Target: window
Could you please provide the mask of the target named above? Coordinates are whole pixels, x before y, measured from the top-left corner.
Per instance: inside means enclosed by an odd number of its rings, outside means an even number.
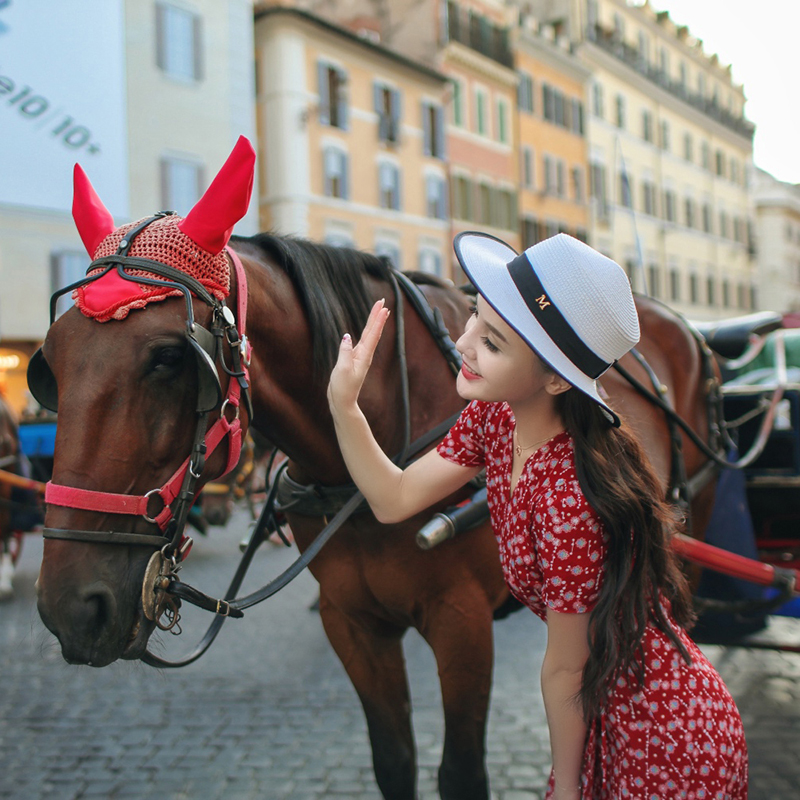
[[[649,64],[650,56],[649,40],[644,32],[640,31],[638,35],[638,48],[639,62],[641,67],[646,69]]]
[[[479,206],[479,223],[487,225],[492,225],[492,220],[491,195],[492,194],[491,187],[485,183],[481,183],[478,188]]]
[[[198,162],[179,158],[163,157],[160,162],[161,192],[162,209],[167,210],[172,210],[183,216],[189,212],[202,194],[202,167]]]
[[[594,82],[592,95],[593,99],[593,105],[592,109],[594,115],[600,118],[604,118],[604,94],[602,85]]]
[[[524,218],[522,221],[522,244],[525,249],[541,241],[544,237],[544,230],[542,225],[538,220],[531,218]]]
[[[453,180],[454,215],[456,219],[467,220],[473,220],[473,193],[472,182],[466,176],[455,176]]]
[[[571,175],[573,191],[573,195],[575,202],[580,203],[584,202],[584,177],[583,170],[579,167],[573,167],[571,171]]]
[[[373,86],[374,111],[378,116],[378,136],[380,142],[396,143],[400,140],[401,114],[401,96],[399,90],[380,83],[375,82]]]
[[[200,16],[187,10],[159,2],[156,6],[156,34],[157,66],[170,77],[186,80],[198,81],[203,78],[202,21]]]
[[[723,152],[718,149],[715,153],[715,171],[717,176],[724,177],[725,173],[725,157]]]
[[[423,138],[423,151],[425,155],[441,159],[445,158],[445,146],[444,117],[442,108],[435,104],[423,101],[422,106]]]
[[[703,141],[701,145],[701,166],[705,169],[710,171],[710,165],[711,161],[710,156],[710,146],[707,141]]]
[[[585,132],[584,111],[584,106],[582,102],[576,99],[572,99],[571,103],[572,107],[571,120],[571,127],[573,132],[579,135],[583,136]]]
[[[707,296],[707,303],[710,307],[716,305],[716,282],[713,276],[709,275],[706,280]]]
[[[624,207],[629,209],[633,207],[632,190],[631,183],[628,174],[624,170],[621,171],[619,176],[620,184],[620,204]]]
[[[677,268],[672,267],[670,270],[669,276],[670,284],[670,299],[673,301],[680,301],[680,274]]]
[[[730,179],[733,183],[737,185],[741,183],[740,174],[740,167],[739,162],[735,159],[730,159]]]
[[[664,215],[666,220],[670,222],[676,222],[676,199],[674,191],[670,190],[665,190],[664,195]]]
[[[720,221],[720,226],[719,235],[724,238],[728,238],[728,217],[727,213],[723,210],[721,210],[719,215]]]
[[[534,97],[533,80],[529,73],[523,72],[519,72],[518,97],[518,106],[520,111],[527,113],[533,113],[534,109]]]
[[[483,135],[488,135],[488,128],[486,116],[487,95],[484,90],[477,89],[475,93],[476,101],[476,129],[478,134]]]
[[[643,207],[644,213],[653,216],[655,216],[657,212],[656,205],[656,186],[652,181],[646,180],[642,182]]]
[[[663,78],[668,78],[669,74],[669,53],[666,48],[662,47],[659,52],[659,70]]]
[[[712,233],[712,211],[710,203],[704,203],[702,211],[702,217],[703,231],[706,233]]]
[[[559,158],[556,162],[556,192],[558,196],[564,198],[566,195],[565,162]]]
[[[687,227],[692,228],[695,226],[694,203],[692,198],[687,197],[684,201],[685,215],[685,222]]]
[[[739,308],[744,309],[746,308],[746,287],[741,283],[737,285],[737,304]]]
[[[426,194],[426,213],[428,217],[438,219],[447,219],[447,185],[444,178],[440,176],[430,175],[425,178]]]
[[[542,84],[543,114],[544,119],[554,123],[556,118],[555,105],[555,96],[553,88],[547,84]]]
[[[493,223],[496,227],[511,231],[517,227],[516,218],[516,205],[515,196],[512,191],[501,189],[495,191],[495,212],[493,218]]]
[[[679,66],[679,85],[681,89],[685,92],[688,80],[688,76],[687,67],[685,62],[681,62]]]
[[[607,217],[608,213],[608,207],[606,183],[606,169],[602,164],[592,163],[590,171],[590,189],[591,195],[596,203],[598,217],[603,218]]]
[[[502,143],[507,143],[508,139],[508,105],[504,99],[498,99],[496,108],[497,120],[497,140]]]
[[[642,113],[642,138],[648,142],[653,142],[653,119],[651,111],[644,110]]]
[[[692,162],[694,157],[693,148],[693,140],[690,133],[684,133],[684,157],[687,162]]]
[[[425,247],[419,249],[418,264],[418,270],[437,275],[441,277],[442,273],[443,259],[440,251],[432,247]]]
[[[724,308],[729,308],[731,303],[730,290],[730,285],[728,279],[723,279],[722,284],[722,304]]]
[[[666,120],[662,120],[660,127],[660,148],[665,151],[670,151],[670,131],[669,124]]]
[[[400,170],[398,165],[385,161],[379,164],[378,172],[379,174],[379,204],[381,208],[396,210],[400,210]]]
[[[464,98],[462,84],[456,80],[453,83],[452,106],[453,112],[452,116],[453,124],[458,127],[464,127]]]
[[[326,62],[320,61],[318,67],[319,115],[320,123],[346,130],[348,126],[348,109],[345,89],[347,81],[347,74],[342,70]]]
[[[392,267],[399,270],[402,266],[401,261],[401,251],[399,246],[396,242],[385,240],[379,240],[375,246],[375,255],[388,259]]]
[[[521,176],[523,188],[528,189],[534,189],[534,153],[531,147],[527,146],[523,146],[522,151],[522,174]]]
[[[552,157],[548,155],[544,155],[544,171],[545,183],[544,188],[546,194],[554,194],[556,189],[556,160]]]
[[[660,279],[660,271],[657,264],[651,263],[648,268],[648,288],[650,296],[654,298],[658,298],[661,296]]]
[[[623,95],[617,94],[615,99],[616,115],[616,126],[621,129],[625,129],[625,99]]]
[[[51,253],[51,293],[63,288],[82,279],[86,276],[86,271],[89,266],[90,260],[85,252],[79,251],[63,251]],[[58,299],[56,310],[57,317],[72,307],[73,303],[70,292]]]
[[[348,154],[337,147],[327,147],[324,151],[324,196],[346,199],[349,197],[348,176]]]
[[[733,217],[733,239],[738,242],[743,241],[743,228],[741,219],[738,217]]]
[[[692,273],[689,278],[690,292],[690,302],[693,304],[699,304],[699,279],[697,273]]]

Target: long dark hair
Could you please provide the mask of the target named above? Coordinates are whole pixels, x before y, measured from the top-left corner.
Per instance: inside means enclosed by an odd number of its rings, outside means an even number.
[[[608,552],[599,600],[591,614],[589,629],[590,655],[584,668],[580,697],[585,719],[590,720],[601,712],[614,683],[622,676],[642,684],[644,677],[643,635],[648,624],[653,624],[673,642],[685,660],[690,664],[690,656],[669,623],[662,601],[669,601],[675,621],[684,628],[690,627],[694,619],[687,582],[668,540],[679,524],[676,514],[666,501],[657,477],[637,439],[625,427],[611,428],[597,404],[577,389],[572,389],[557,396],[557,409],[574,445],[576,471],[582,491],[602,521],[608,537]]]

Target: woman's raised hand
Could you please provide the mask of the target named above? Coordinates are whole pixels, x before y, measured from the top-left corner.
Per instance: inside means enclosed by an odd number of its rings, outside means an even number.
[[[344,410],[357,404],[359,394],[371,364],[377,346],[390,311],[385,308],[385,302],[382,298],[374,304],[358,344],[354,346],[349,334],[345,334],[341,342],[337,362],[331,374],[328,389],[328,399],[332,410]]]

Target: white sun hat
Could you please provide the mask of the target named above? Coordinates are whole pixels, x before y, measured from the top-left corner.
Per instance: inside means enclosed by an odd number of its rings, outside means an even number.
[[[638,318],[627,276],[617,263],[569,235],[559,234],[534,245],[519,255],[508,245],[491,235],[475,232],[457,234],[454,243],[455,252],[464,271],[480,293],[491,306],[555,372],[600,405],[614,426],[619,426],[620,420],[599,394],[596,379],[640,341]]]

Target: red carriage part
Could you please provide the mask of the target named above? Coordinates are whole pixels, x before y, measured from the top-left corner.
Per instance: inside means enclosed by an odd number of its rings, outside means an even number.
[[[794,594],[800,593],[800,574],[798,570],[775,566],[753,560],[691,538],[683,534],[676,534],[672,541],[673,549],[682,557],[701,566],[738,578],[766,586],[784,585],[787,573],[792,577]]]

